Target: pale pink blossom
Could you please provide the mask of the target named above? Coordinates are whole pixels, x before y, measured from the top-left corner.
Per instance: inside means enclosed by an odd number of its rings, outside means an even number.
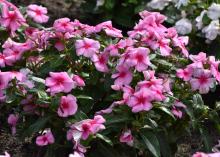
[[[6,3],[1,3],[2,7],[2,14],[0,18],[0,22],[1,26],[6,28],[11,31],[11,35],[15,36],[15,31],[23,25],[26,25],[26,21],[18,9],[14,7],[12,8],[11,6],[4,4]]]
[[[101,32],[99,31],[104,30],[107,35],[114,37],[122,38],[123,36],[121,32],[123,31],[117,29],[112,26],[112,22],[111,21],[107,21],[102,23],[101,23],[96,26],[95,27],[96,32]]]
[[[126,85],[130,84],[130,83],[132,80],[132,74],[129,70],[128,66],[124,65],[120,65],[115,69],[117,69],[117,73],[113,74],[112,77],[112,78],[116,79],[114,82],[115,86],[116,85],[122,86],[120,85]]]
[[[171,54],[172,48],[169,47],[170,40],[168,39],[164,39],[160,40],[158,44],[159,44],[160,52],[162,56],[169,56]]]
[[[105,123],[105,119],[100,115],[97,115],[93,118],[95,119],[87,119],[80,122],[76,123],[71,126],[71,131],[69,131],[69,135],[67,137],[70,139],[71,136],[70,135],[71,132],[73,133],[72,136],[72,137],[76,142],[77,138],[79,140],[81,137],[84,141],[85,140],[90,136],[88,135],[93,135],[97,133],[99,131],[105,129],[105,126],[102,124]]]
[[[32,18],[35,22],[40,23],[46,23],[48,21],[49,17],[47,15],[47,8],[33,4],[32,4],[28,6],[27,9],[27,15]]]
[[[63,18],[55,20],[54,25],[53,23],[53,28],[58,32],[63,32],[61,33],[70,32],[74,31],[74,26],[73,22],[71,22],[69,18]]]
[[[13,135],[17,134],[16,133],[16,127],[19,117],[18,115],[14,114],[10,114],[7,121],[10,126],[11,126],[12,134]]]
[[[174,37],[176,38],[172,38],[172,39],[174,46],[176,46],[180,48],[182,53],[185,57],[188,57],[189,55],[188,51],[185,46],[186,45],[188,44],[189,38],[187,37]]]
[[[10,72],[1,72],[0,70],[0,89],[3,90],[1,89],[6,89],[8,85],[9,81],[11,81],[12,77]]]
[[[152,93],[151,94],[150,90],[146,89],[145,90],[141,90],[136,92],[132,95],[128,101],[128,106],[132,108],[132,112],[136,113],[137,112],[143,111],[147,111],[151,110],[153,106],[151,102],[153,100]]]
[[[163,79],[153,78],[147,81],[145,80],[146,81],[142,81],[138,82],[138,86],[139,88],[143,88],[144,90],[144,88],[153,89],[163,89]]]
[[[85,82],[84,81],[82,77],[81,79],[81,77],[77,75],[73,75],[72,80],[73,78],[73,80],[76,84],[77,86],[81,87],[85,86]]]
[[[182,114],[183,114],[181,110],[177,109],[174,107],[173,107],[171,111],[174,116],[176,116],[176,117],[181,119],[182,118]]]
[[[77,110],[78,106],[76,102],[77,101],[75,97],[72,95],[70,94],[66,96],[62,96],[61,98],[59,107],[57,112],[60,117],[67,117],[75,114]]]
[[[209,155],[201,152],[198,152],[196,153],[191,157],[211,157]],[[216,155],[216,157],[217,157],[217,156]]]
[[[59,41],[57,41],[54,46],[55,46],[55,48],[59,51],[63,51],[65,48],[65,44],[64,46],[63,42]]]
[[[194,76],[190,81],[191,87],[193,91],[198,90],[201,94],[205,94],[209,92],[210,88],[213,88],[214,86],[215,80],[212,76],[211,72],[208,70],[202,69],[198,69],[194,72],[193,76]]]
[[[5,63],[6,65],[5,61],[5,57],[1,52],[0,54],[0,67],[5,67]]]
[[[76,53],[78,56],[82,55],[86,57],[91,57],[89,58],[93,57],[94,54],[99,53],[100,45],[100,43],[99,42],[92,39],[86,38],[82,39],[84,40],[76,40],[75,47],[76,49]]]
[[[177,77],[181,78],[185,81],[188,81],[192,78],[193,70],[192,68],[187,68],[183,69],[178,69],[177,71],[177,75],[176,73]]]
[[[47,92],[49,92],[53,95],[57,93],[63,92],[65,93],[69,93],[74,87],[75,89],[75,84],[74,82],[66,72],[50,72],[50,77],[46,78],[45,85],[48,87]]]
[[[9,153],[5,152],[5,155],[0,155],[0,157],[11,157]]]
[[[173,107],[171,111],[173,114],[174,115],[178,118],[182,118],[183,113],[182,113],[181,109],[185,109],[186,107],[183,103],[177,100],[176,100],[173,105]]]
[[[207,58],[206,53],[202,52],[201,52],[197,55],[190,55],[189,57],[194,63],[190,65],[196,68],[203,68],[203,63],[204,65],[207,61]]]
[[[4,48],[3,52],[5,64],[10,66],[18,60],[20,60],[24,52],[25,52],[33,48],[33,43],[28,40],[24,43],[20,43],[12,41],[11,37],[10,39],[9,37],[2,46],[2,48]]]
[[[148,48],[141,47],[133,49],[133,53],[132,51],[128,62],[132,65],[135,66],[135,69],[140,72],[146,70],[149,65],[151,64],[148,56],[150,52]]]
[[[108,72],[109,70],[108,66],[107,65],[108,60],[109,56],[110,55],[106,52],[104,52],[102,53],[97,55],[93,55],[92,60],[94,63],[97,70],[101,72]]]
[[[134,139],[131,133],[131,130],[127,130],[123,132],[120,137],[120,141],[121,143],[125,143],[129,145],[130,146],[132,146],[134,142]]]
[[[44,134],[37,137],[36,140],[36,144],[39,146],[45,146],[51,144],[53,144],[55,141],[54,137],[51,131],[49,130],[47,130]]]

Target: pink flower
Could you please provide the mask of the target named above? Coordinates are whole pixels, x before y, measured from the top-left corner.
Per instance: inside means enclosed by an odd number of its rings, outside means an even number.
[[[75,31],[74,30],[74,26],[73,22],[71,22],[69,18],[63,18],[55,20],[54,24],[53,25],[54,29],[58,32],[64,32],[62,33],[69,32]]]
[[[99,131],[105,129],[105,126],[102,124],[105,123],[105,119],[100,115],[98,115],[93,118],[95,119],[87,119],[80,122],[76,123],[71,126],[71,130],[73,130],[68,132],[70,133],[72,132],[73,138],[76,142],[77,138],[79,140],[81,137],[84,141],[85,140],[90,136],[88,135],[95,134]],[[70,137],[68,134],[68,138],[70,139]]]
[[[74,87],[75,89],[75,84],[74,82],[66,72],[50,72],[50,77],[46,78],[45,85],[49,87],[47,90],[47,92],[49,92],[53,95],[57,93],[63,92],[65,93],[69,93]]]
[[[198,152],[191,157],[210,157],[206,154],[201,152]]]
[[[64,44],[60,41],[57,41],[55,44],[55,48],[59,51],[63,51],[65,48]]]
[[[181,119],[182,117],[182,111],[177,109],[174,107],[173,109],[172,107],[171,113],[172,111],[173,115],[177,116],[176,117]]]
[[[104,30],[106,34],[113,37],[117,37],[119,38],[123,37],[122,33],[121,33],[122,31],[117,29],[112,26],[112,22],[111,21],[108,21],[101,23],[96,26],[95,27],[96,32],[101,32],[99,31]]]
[[[159,44],[160,52],[162,56],[169,56],[172,50],[173,49],[169,47],[169,44],[170,40],[168,39],[161,39],[158,44]]]
[[[212,76],[211,72],[209,70],[201,69],[197,69],[195,70],[193,76],[196,78],[192,78],[190,81],[191,86],[193,91],[198,90],[201,94],[205,94],[209,92],[209,89],[214,87],[215,80]]]
[[[75,151],[74,154],[69,154],[69,157],[84,157],[84,154],[80,152]]]
[[[176,73],[177,77],[181,78],[185,81],[189,81],[191,78],[193,73],[193,69],[191,68],[187,68],[183,69],[178,69],[177,71],[177,75]]]
[[[9,153],[5,152],[5,155],[0,155],[0,157],[11,157]]]
[[[183,109],[187,108],[186,107],[183,103],[179,101],[175,101],[173,105],[172,112],[177,118],[182,118],[182,114],[183,114],[181,110],[180,111],[181,107]]]
[[[141,47],[133,49],[135,51],[131,52],[130,61],[127,62],[129,62],[133,65],[135,66],[136,70],[140,72],[146,70],[149,65],[151,64],[148,56],[150,52],[148,48]]]
[[[190,55],[189,58],[195,63],[191,64],[192,67],[199,68],[203,68],[203,63],[204,65],[207,61],[206,53],[202,52],[201,52],[197,55]]]
[[[76,84],[77,86],[81,87],[85,86],[85,82],[84,81],[81,77],[77,75],[73,75],[72,80],[73,78],[73,80]]]
[[[6,3],[1,3],[2,7],[2,16],[0,18],[0,22],[1,26],[2,26],[10,30],[12,35],[15,35],[15,31],[21,26],[26,24],[26,22],[24,18],[17,8],[12,8],[8,5],[4,4]]]
[[[86,57],[90,57],[89,58],[93,57],[93,55],[99,52],[100,46],[99,42],[92,39],[86,38],[82,39],[84,40],[76,40],[75,46],[76,50],[76,52],[78,56],[83,55]]]
[[[220,157],[220,153],[216,152],[218,153],[211,153],[207,154],[202,152],[198,152],[191,157]]]
[[[37,137],[36,140],[36,144],[39,146],[45,146],[49,144],[53,144],[55,141],[54,137],[51,131],[49,130],[47,131],[45,131],[47,132],[42,135]]]
[[[153,89],[163,89],[163,84],[162,86],[163,82],[163,79],[162,79],[153,78],[147,81],[142,81],[138,82],[138,87],[142,88],[142,89],[146,88]]]
[[[70,94],[66,96],[62,96],[61,98],[59,107],[57,113],[58,111],[58,115],[61,117],[67,117],[75,114],[77,110],[78,106],[76,102],[77,101],[75,97],[72,95]]]
[[[5,63],[6,65],[5,60],[5,56],[4,55],[0,53],[0,67],[5,67]]]
[[[129,67],[125,65],[118,65],[120,66],[116,66],[118,67],[116,68],[118,72],[112,75],[112,78],[116,78],[116,80],[114,82],[115,85],[119,85],[119,86],[123,85],[127,85],[130,84],[131,80],[132,82],[132,74],[129,70]]]
[[[32,4],[28,6],[27,9],[27,15],[32,18],[35,22],[40,23],[45,23],[47,22],[49,18],[46,14],[47,14],[47,8],[33,4]]]
[[[12,135],[15,135],[16,133],[16,128],[17,122],[19,118],[19,116],[14,114],[10,114],[7,121],[8,121],[8,123],[11,127],[12,131]]]
[[[151,103],[151,102],[153,99],[152,95],[150,91],[151,90],[146,89],[145,90],[141,90],[136,92],[132,95],[128,101],[128,106],[131,107],[132,107],[132,112],[136,113],[137,112],[144,111],[148,111],[153,107]]]
[[[9,81],[11,81],[12,77],[10,72],[1,72],[0,70],[0,88],[1,90],[7,88]]]
[[[189,54],[185,46],[186,44],[187,46],[189,38],[187,37],[176,37],[172,39],[172,40],[174,44],[174,46],[175,46],[179,47],[182,51],[182,54],[186,57],[190,56],[189,55]]]
[[[24,52],[29,50],[32,49],[33,45],[32,42],[27,41],[24,43],[18,43],[11,40],[11,38],[8,38],[8,40],[6,40],[2,47],[4,48],[3,52],[5,64],[10,66],[14,64],[13,63],[17,61],[18,60],[20,60]]]
[[[131,130],[126,130],[128,131],[123,132],[120,137],[120,142],[122,143],[126,143],[130,146],[132,146],[134,141],[132,134],[131,135]]]
[[[92,60],[94,63],[97,70],[101,72],[108,72],[109,70],[107,64],[109,56],[108,52],[104,52],[98,55],[93,55]]]

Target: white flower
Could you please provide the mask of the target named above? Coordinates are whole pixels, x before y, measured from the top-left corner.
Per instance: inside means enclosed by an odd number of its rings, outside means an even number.
[[[202,29],[202,32],[205,33],[205,37],[210,40],[214,40],[217,36],[219,33],[219,20],[213,20],[210,24]]]
[[[195,18],[197,28],[200,29],[203,27],[203,21],[202,21],[205,14],[206,12],[207,14],[207,10],[203,10],[197,18],[196,16],[196,20]]]
[[[171,0],[150,0],[152,1],[148,3],[148,6],[153,9],[157,9],[162,10],[168,5]]]
[[[97,0],[96,3],[96,7],[99,7],[104,5],[105,1],[106,0]]]
[[[220,16],[220,4],[213,3],[208,9],[208,10],[207,14],[209,18],[213,20],[217,20]]]
[[[192,26],[191,22],[187,19],[185,18],[184,18],[180,19],[180,20],[176,22],[175,27],[178,33],[183,35],[188,34],[192,31]]]
[[[179,8],[178,9],[182,6],[187,6],[187,5],[189,1],[190,0],[177,0],[176,3],[175,7]]]

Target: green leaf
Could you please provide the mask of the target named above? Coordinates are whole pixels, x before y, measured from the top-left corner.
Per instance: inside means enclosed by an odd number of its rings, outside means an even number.
[[[45,84],[45,80],[41,78],[36,77],[32,77],[32,80],[39,83]]]
[[[142,130],[140,133],[140,135],[145,145],[149,150],[155,157],[159,157],[161,156],[160,153],[160,147],[159,142],[156,136],[151,132],[146,130]]]
[[[204,103],[201,95],[200,94],[197,94],[193,95],[193,103],[196,105],[204,105]]]
[[[110,10],[111,9],[113,8],[115,4],[115,0],[107,0],[106,2],[105,0],[105,5],[106,9]]]
[[[206,128],[204,127],[200,127],[199,130],[203,141],[205,146],[205,148],[207,152],[211,152],[212,147],[211,144],[212,143],[211,140],[210,136]]]
[[[98,133],[97,135],[96,133],[96,137],[97,137],[104,141],[110,145],[113,146],[113,144],[111,140],[107,137],[103,135]]]
[[[34,133],[38,132],[45,127],[46,123],[49,121],[50,117],[41,117],[43,118],[39,118],[36,122],[31,125],[30,126],[24,133],[24,137],[29,136],[30,136]]]
[[[158,141],[159,139],[161,153],[163,157],[172,157],[171,149],[169,145],[168,140],[165,134],[163,133],[159,133],[161,134],[157,134]]]
[[[173,65],[173,64],[166,61],[167,60],[160,59],[158,59],[155,61],[162,65],[172,67]]]
[[[88,117],[84,112],[80,111],[79,111],[74,115],[77,121],[79,121],[83,120],[88,119]]]
[[[161,106],[157,108],[159,109],[174,119],[176,119],[172,113],[169,109],[163,106]]]
[[[106,123],[104,124],[108,125],[118,123],[126,122],[127,121],[131,121],[132,119],[133,118],[122,116],[112,116],[114,117],[106,118]]]
[[[78,99],[82,99],[93,100],[93,98],[89,96],[83,95],[79,95],[75,97]]]
[[[48,100],[49,98],[46,92],[44,91],[40,91],[42,90],[38,91],[37,92],[39,99]]]

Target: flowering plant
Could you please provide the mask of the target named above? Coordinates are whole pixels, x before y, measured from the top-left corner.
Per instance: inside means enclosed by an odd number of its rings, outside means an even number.
[[[15,6],[5,0],[1,0],[1,15],[0,20],[2,36],[1,43],[0,65],[1,69],[0,76],[1,123],[11,129],[12,134],[23,138],[28,138],[33,141],[36,151],[43,156],[68,156],[72,157],[95,156],[147,156],[152,155],[156,157],[163,156],[172,156],[174,150],[168,146],[175,143],[177,138],[192,127],[202,129],[203,120],[208,117],[216,120],[216,110],[204,105],[200,95],[215,89],[220,80],[219,63],[213,56],[208,57],[202,52],[197,55],[189,55],[186,45],[188,44],[188,37],[178,36],[175,28],[168,28],[163,25],[166,17],[160,13],[144,11],[140,13],[141,19],[132,30],[128,32],[128,37],[124,37],[121,31],[113,27],[111,21],[104,22],[94,26],[83,24],[76,20],[72,21],[68,18],[57,19],[51,27],[47,28],[39,24],[45,23],[49,18],[47,14],[47,9],[41,6],[29,5],[23,13]]]

